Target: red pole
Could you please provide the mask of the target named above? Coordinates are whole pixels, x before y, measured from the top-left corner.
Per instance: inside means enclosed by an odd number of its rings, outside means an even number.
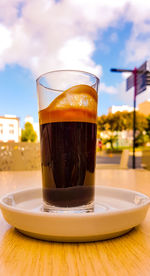
[[[134,106],[133,113],[133,155],[132,164],[132,168],[134,169],[136,168],[135,159],[135,140],[136,136],[135,138],[136,132],[136,103],[137,87],[137,68],[135,67],[133,71],[134,79],[134,97],[133,108]]]

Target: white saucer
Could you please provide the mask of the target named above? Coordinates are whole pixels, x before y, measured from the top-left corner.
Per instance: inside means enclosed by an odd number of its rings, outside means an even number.
[[[74,214],[62,213],[61,214],[55,213],[48,213],[40,211],[42,200],[42,195],[41,188],[26,189],[8,194],[2,197],[0,201],[0,205],[4,218],[8,223],[16,228],[21,232],[29,236],[46,240],[68,242],[91,241],[102,240],[119,236],[125,233],[142,222],[147,212],[150,201],[149,197],[143,194],[133,191],[109,187],[97,186],[95,193],[95,204],[94,211],[90,213],[79,213]]]

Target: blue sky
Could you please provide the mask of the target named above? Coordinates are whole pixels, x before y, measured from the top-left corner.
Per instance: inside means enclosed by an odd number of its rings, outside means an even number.
[[[16,65],[7,65],[4,70],[0,71],[0,98],[1,96],[0,111],[1,115],[8,114],[15,115],[21,119],[21,123],[23,123],[24,118],[28,115],[29,115],[33,117],[35,121],[38,121],[38,112],[37,101],[36,86],[34,77],[29,69],[26,69],[20,66]]]
[[[0,3],[0,35],[1,39],[0,52],[0,115],[8,114],[17,115],[21,120],[22,127],[25,116],[29,115],[33,117],[35,121],[38,121],[38,112],[35,80],[40,74],[51,70],[62,69],[77,69],[91,72],[99,76],[101,81],[99,95],[99,99],[98,114],[107,113],[108,108],[113,105],[132,104],[132,93],[126,93],[124,88],[125,78],[120,74],[111,73],[109,68],[130,68],[141,65],[145,60],[150,58],[150,24],[149,20],[150,4],[147,2],[143,8],[141,1],[137,0],[123,0],[118,3],[111,3],[108,1],[86,0],[77,1],[69,0],[58,1],[48,0],[33,0],[29,1],[17,0],[10,1],[6,0],[5,3]],[[140,101],[150,96],[146,94],[145,98],[140,96]]]

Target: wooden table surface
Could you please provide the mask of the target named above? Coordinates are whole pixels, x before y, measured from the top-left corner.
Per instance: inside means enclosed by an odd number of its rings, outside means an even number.
[[[150,211],[148,211],[146,218],[140,226],[122,237],[116,238],[111,240],[87,243],[59,243],[42,241],[29,238],[19,233],[5,222],[5,221],[0,213],[0,275],[9,276],[22,276],[26,275],[37,276],[58,275],[62,276],[95,275],[106,275],[113,276],[117,275],[122,276],[126,275],[139,276],[150,275]],[[150,171],[138,170],[97,170],[96,175],[96,185],[107,185],[117,187],[121,187],[142,192],[150,196]],[[0,195],[17,189],[34,186],[41,185],[41,176],[40,171],[25,172],[0,172]]]

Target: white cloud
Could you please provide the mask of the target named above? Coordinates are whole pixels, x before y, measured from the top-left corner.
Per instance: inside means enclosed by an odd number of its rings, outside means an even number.
[[[102,72],[101,64],[97,65],[94,60],[93,56],[95,49],[95,41],[98,37],[98,34],[101,33],[109,27],[118,27],[118,23],[121,20],[125,22],[128,21],[133,23],[132,35],[126,45],[124,58],[127,62],[140,61],[150,56],[150,23],[149,19],[150,9],[150,1],[141,2],[141,0],[131,0],[113,1],[107,0],[103,1],[97,0],[65,0],[57,2],[53,0],[2,0],[0,3],[0,35],[1,39],[0,48],[0,68],[2,68],[7,64],[18,64],[29,69],[37,76],[47,71],[58,69],[78,69],[92,72],[100,77]],[[111,94],[116,93],[116,88],[107,86],[101,83],[101,90]],[[114,31],[110,37],[111,41],[117,41],[117,35]]]
[[[133,24],[132,30],[129,38],[127,42],[126,41],[126,46],[124,52],[124,53],[126,57],[126,63],[135,63],[139,65],[142,62],[150,58],[150,50],[149,52],[150,46],[150,22],[149,18],[150,10],[150,1],[143,1],[145,2],[138,0],[132,0],[129,5],[128,8],[128,12],[126,15],[126,20],[132,22]]]
[[[100,91],[110,94],[116,94],[117,93],[117,89],[115,87],[111,86],[107,86],[103,83],[100,83],[100,90],[99,88],[100,92],[102,92]]]
[[[15,22],[16,21],[19,14],[19,9],[20,11],[21,5],[19,8],[19,4],[20,6],[22,2],[23,4],[23,0],[1,0],[0,3],[0,21],[9,26],[11,26],[12,22]]]
[[[4,26],[5,25],[0,24],[0,37],[2,38],[0,44],[0,55],[2,55],[6,48],[7,49],[11,47],[12,40],[10,31]]]
[[[144,61],[150,58],[150,37],[148,37],[144,39],[138,37],[138,35],[133,35],[129,40],[127,43],[126,48],[127,58],[127,62],[130,63],[134,63],[139,64]],[[150,29],[150,24],[149,27]],[[149,33],[150,35],[150,32]]]
[[[95,48],[94,42],[97,37],[97,30],[103,30],[109,26],[115,25],[123,10],[124,5],[126,1],[123,1],[119,6],[115,4],[110,4],[110,0],[105,2],[96,0],[92,1],[86,0],[79,1],[67,0],[60,1],[56,3],[54,0],[28,0],[24,1],[18,0],[6,0],[1,2],[0,16],[1,20],[7,36],[11,38],[10,42],[3,46],[3,52],[0,56],[1,61],[0,66],[2,68],[7,64],[16,63],[30,69],[36,76],[44,72],[51,70],[65,68],[85,70],[96,74],[100,77],[102,70],[101,65],[96,65],[93,59]],[[22,4],[22,9],[17,7]],[[4,15],[6,12],[6,19]]]
[[[68,40],[60,50],[58,54],[59,59],[62,64],[65,65],[66,68],[71,68],[73,64],[74,68],[75,69],[82,68],[82,70],[88,71],[92,71],[90,72],[98,75],[99,76],[100,76],[102,72],[102,69],[100,65],[96,65],[92,59],[92,55],[95,49],[94,43],[89,39],[81,37],[75,37],[74,39]]]
[[[118,99],[119,99],[124,103],[131,106],[133,105],[133,98],[134,90],[132,87],[130,90],[126,91],[126,81],[123,81],[123,82],[119,84],[117,88],[118,94]]]
[[[122,101],[122,103],[126,104],[130,106],[133,106],[134,96],[134,90],[133,86],[130,90],[126,91],[126,81],[123,81],[117,88],[118,93],[117,98],[118,96],[118,99]],[[136,107],[138,107],[138,106],[141,102],[146,101],[149,99],[150,99],[150,87],[147,87],[147,89],[136,97]]]
[[[122,75],[122,78],[126,80],[130,75],[131,77],[131,73],[129,72],[124,72],[120,75]],[[123,67],[123,69],[124,69],[124,68]]]

